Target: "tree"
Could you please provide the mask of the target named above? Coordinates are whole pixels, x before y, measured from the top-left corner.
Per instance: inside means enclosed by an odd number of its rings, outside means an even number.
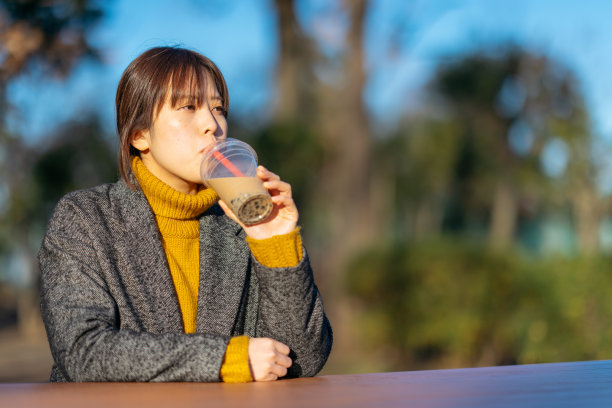
[[[368,243],[375,233],[378,222],[372,210],[371,183],[371,157],[373,144],[368,115],[362,99],[366,82],[364,42],[365,23],[369,5],[369,0],[358,0],[345,3],[345,12],[348,18],[348,26],[346,34],[346,45],[341,53],[338,68],[342,74],[338,73],[340,80],[337,85],[320,94],[323,110],[321,115],[324,143],[326,154],[321,175],[321,189],[330,204],[330,210],[334,217],[330,220],[329,241],[339,265],[343,264],[355,249]]]
[[[462,139],[470,158],[464,173],[456,172],[462,178],[456,180],[460,185],[469,186],[470,204],[476,205],[476,212],[486,207],[489,212],[489,243],[496,248],[506,248],[513,243],[518,223],[519,203],[523,197],[536,195],[540,202],[544,202],[556,183],[555,179],[541,170],[542,152],[551,141],[561,138],[568,147],[573,160],[562,180],[581,178],[572,192],[566,190],[566,198],[574,200],[580,232],[585,228],[592,233],[580,233],[582,249],[593,246],[593,207],[573,198],[587,198],[589,203],[596,203],[592,158],[589,153],[592,137],[587,114],[575,80],[570,72],[554,61],[516,48],[509,48],[500,52],[472,54],[440,67],[430,87],[446,101],[453,118],[459,123],[463,133],[458,135]],[[463,214],[470,214],[470,209],[463,198]],[[578,184],[582,194],[575,194]]]
[[[276,116],[267,127],[251,137],[251,143],[259,147],[266,162],[275,164],[283,176],[296,188],[295,195],[305,224],[304,235],[317,276],[317,280],[329,300],[328,312],[336,316],[345,314],[346,309],[338,283],[342,269],[354,252],[375,237],[376,233],[372,228],[378,226],[378,213],[373,214],[370,165],[373,143],[363,97],[367,76],[365,69],[364,33],[369,0],[323,2],[305,29],[298,21],[295,0],[276,0],[275,4],[278,17],[280,44],[277,72],[277,87],[278,107]],[[342,45],[330,48],[313,27],[329,27],[332,20],[335,27],[341,27]],[[343,317],[336,320],[335,331],[342,333],[340,339],[351,338]],[[339,347],[351,346],[349,342]]]
[[[55,1],[32,0],[22,1],[0,1],[0,117],[2,121],[7,111],[6,90],[9,83],[18,77],[34,71],[38,74],[62,77],[66,77],[82,58],[98,59],[98,50],[88,42],[87,37],[90,31],[102,16],[102,11],[93,1],[81,0]],[[15,157],[24,149],[23,143],[14,139],[17,135],[9,135],[4,128],[0,125],[0,141],[7,150],[5,154],[9,158],[0,169],[0,177],[11,192],[19,188],[22,181],[21,176],[24,172],[24,168],[19,168],[21,161],[9,160]]]
[[[0,80],[3,92],[7,83],[33,67],[53,75],[66,76],[76,64],[84,57],[98,58],[98,50],[88,42],[87,37],[90,31],[103,15],[102,11],[95,2],[84,0],[51,1],[39,0],[7,1],[0,1],[0,56]]]
[[[384,212],[387,216],[384,225],[394,240],[402,241],[427,239],[442,234],[446,209],[454,194],[455,173],[459,163],[461,143],[460,132],[460,125],[453,120],[423,117],[414,115],[404,119],[394,134],[378,142],[374,153],[379,159],[376,168],[378,191],[387,204]]]
[[[88,42],[88,34],[103,15],[97,3],[89,0],[30,0],[10,1],[0,1],[0,145],[4,159],[0,163],[0,184],[4,193],[0,204],[0,216],[5,227],[0,238],[0,259],[7,253],[11,256],[17,251],[26,254],[27,261],[23,262],[25,269],[36,271],[34,249],[37,244],[33,230],[37,228],[33,218],[41,214],[30,210],[40,203],[33,194],[35,188],[28,184],[28,176],[36,154],[18,135],[9,134],[5,128],[4,120],[9,108],[5,93],[9,83],[22,75],[33,74],[43,77],[66,77],[83,58],[98,60],[98,50]],[[21,298],[19,316],[32,317],[31,309],[36,308],[35,289],[30,286]],[[28,284],[33,285],[37,279],[31,279]]]
[[[318,54],[311,41],[305,34],[299,24],[296,14],[294,0],[275,0],[278,29],[279,52],[276,73],[277,83],[276,108],[275,121],[288,123],[294,121],[306,124],[315,112],[314,100],[315,78],[313,70],[314,66],[313,61],[318,58]]]
[[[102,16],[102,12],[95,2],[84,0],[52,1],[33,0],[22,1],[0,1],[0,115],[5,115],[7,111],[6,90],[8,84],[17,77],[34,71],[38,74],[66,77],[82,58],[98,59],[98,50],[88,42],[87,37],[90,31]],[[7,187],[10,196],[21,195],[16,192],[23,187],[23,177],[31,163],[27,160],[15,160],[16,157],[22,157],[22,152],[29,150],[15,135],[9,135],[4,128],[0,125],[0,142],[4,146],[7,159],[1,164],[0,177]]]
[[[363,102],[363,92],[367,79],[364,52],[364,33],[369,1],[365,0],[326,3],[321,15],[313,17],[341,20],[346,18],[348,22],[344,35],[344,46],[332,52],[322,52],[324,47],[312,33],[307,33],[299,23],[296,15],[295,2],[290,0],[276,0],[275,4],[278,18],[280,45],[277,72],[277,87],[278,107],[276,116],[267,129],[253,136],[252,142],[263,147],[263,143],[272,142],[287,148],[281,149],[267,144],[261,151],[275,152],[280,157],[271,161],[287,163],[302,148],[321,157],[306,162],[288,163],[309,176],[303,178],[304,201],[309,201],[302,207],[309,213],[311,222],[306,233],[313,237],[311,250],[320,254],[319,270],[331,272],[337,271],[355,249],[367,242],[374,234],[372,229],[377,223],[376,215],[372,213],[370,167],[372,144],[368,115]],[[271,137],[280,131],[299,133],[303,138],[288,136],[281,141],[282,135]],[[338,81],[323,81],[320,76],[336,77]],[[287,174],[293,173],[287,168]]]
[[[38,249],[46,224],[57,201],[67,192],[113,181],[117,179],[116,153],[111,147],[109,140],[97,118],[90,116],[81,121],[67,123],[48,137],[42,144],[46,148],[40,150],[24,145],[20,139],[15,139],[11,150],[18,153],[10,162],[15,170],[11,173],[16,183],[11,192],[6,211],[0,215],[0,223],[6,227],[2,232],[10,257],[22,256],[20,270],[16,272],[22,276],[18,288],[21,292],[18,305],[18,325],[26,331],[36,328],[40,320],[38,313],[36,262],[35,254]]]

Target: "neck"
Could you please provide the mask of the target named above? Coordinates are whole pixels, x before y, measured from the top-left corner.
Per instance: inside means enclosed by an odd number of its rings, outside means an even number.
[[[202,184],[190,182],[170,173],[166,170],[162,168],[151,158],[149,154],[141,154],[141,158],[142,162],[149,172],[175,190],[187,195],[196,195],[202,188]]]

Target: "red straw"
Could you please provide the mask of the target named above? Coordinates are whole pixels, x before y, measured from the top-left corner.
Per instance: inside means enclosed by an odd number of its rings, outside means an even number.
[[[221,163],[232,173],[237,177],[244,177],[244,174],[229,161],[223,154],[218,151],[214,151],[213,156]]]

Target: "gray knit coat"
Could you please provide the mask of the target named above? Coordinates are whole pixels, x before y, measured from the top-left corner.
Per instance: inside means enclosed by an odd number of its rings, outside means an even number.
[[[300,265],[290,268],[267,268],[254,259],[245,240],[245,232],[216,205],[199,218],[200,274],[196,333],[185,335],[177,297],[152,209],[142,191],[130,189],[123,181],[71,193],[59,202],[48,224],[39,254],[41,278],[41,309],[54,362],[50,381],[219,381],[219,373],[229,338],[244,334],[253,337],[269,337],[289,345],[293,362],[287,376],[313,376],[322,368],[331,350],[332,331],[324,312],[321,297],[315,284],[306,251]]]

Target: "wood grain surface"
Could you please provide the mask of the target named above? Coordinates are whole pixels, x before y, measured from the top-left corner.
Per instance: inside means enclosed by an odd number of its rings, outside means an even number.
[[[608,407],[612,407],[612,360],[462,369],[324,376],[311,378],[284,380],[268,383],[231,384],[207,383],[74,383],[56,384],[42,383],[0,384],[0,407],[30,407],[34,406],[57,407],[170,407],[353,407]]]

